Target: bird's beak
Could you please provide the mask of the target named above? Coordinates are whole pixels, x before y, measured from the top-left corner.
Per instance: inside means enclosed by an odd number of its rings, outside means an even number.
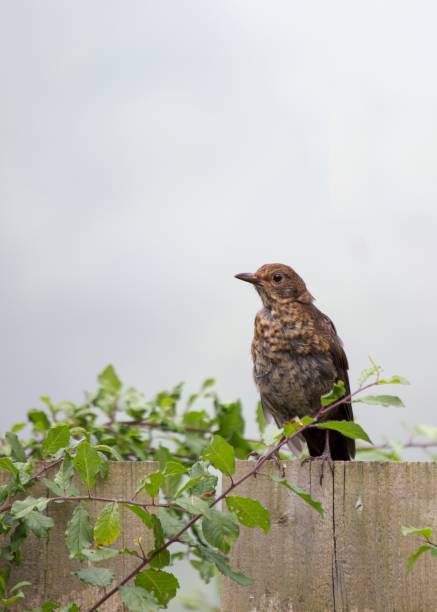
[[[236,274],[235,277],[236,278],[243,281],[251,283],[256,285],[258,282],[258,280],[255,274],[249,273],[239,273],[241,274]]]

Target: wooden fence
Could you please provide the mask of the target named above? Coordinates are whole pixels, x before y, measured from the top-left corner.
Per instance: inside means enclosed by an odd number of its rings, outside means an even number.
[[[437,527],[437,463],[336,463],[334,473],[326,465],[323,486],[319,485],[319,466],[317,462],[304,464],[294,461],[286,464],[286,477],[323,503],[325,514],[323,518],[289,490],[266,477],[267,472],[277,469],[270,462],[262,468],[263,474],[247,480],[234,494],[258,498],[271,512],[272,526],[269,534],[244,527],[231,555],[231,566],[255,579],[254,585],[243,587],[223,578],[221,612],[435,612],[437,608],[437,559],[424,554],[410,574],[406,569],[406,559],[418,546],[420,538],[402,536],[399,529],[404,525]],[[25,546],[23,563],[11,580],[30,580],[34,586],[27,590],[26,608],[36,607],[48,599],[64,605],[72,601],[80,602],[84,611],[97,599],[97,589],[87,587],[69,574],[80,565],[69,559],[64,542],[64,532],[73,507],[68,503],[49,505],[48,513],[56,522],[47,541],[30,536]],[[99,483],[95,495],[128,499],[141,477],[157,468],[155,463],[112,462],[108,480]],[[138,517],[123,509],[123,530],[115,546],[133,548],[135,539],[141,536],[145,551],[153,547],[150,535]],[[137,564],[137,559],[124,555],[106,562],[104,567],[112,567],[121,578]],[[118,598],[114,597],[100,608],[101,612],[122,610]],[[239,461],[236,477],[248,471],[253,463]],[[101,510],[102,504],[87,502],[87,508],[94,517]],[[47,495],[43,485],[39,484],[31,491],[34,496]]]

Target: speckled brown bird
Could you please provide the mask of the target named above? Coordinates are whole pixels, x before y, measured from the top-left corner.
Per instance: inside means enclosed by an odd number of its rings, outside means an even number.
[[[329,392],[336,381],[341,380],[345,383],[346,394],[350,393],[347,358],[342,343],[331,320],[313,304],[314,299],[307,289],[303,279],[289,266],[275,263],[264,265],[253,274],[247,273],[237,274],[236,278],[253,284],[261,298],[264,307],[256,315],[252,351],[254,378],[260,392],[264,415],[273,417],[278,427],[296,416],[313,415],[320,409],[320,396]],[[311,456],[329,456],[334,460],[351,460],[355,455],[355,442],[334,431],[311,429],[303,433]],[[329,419],[340,420],[353,420],[351,403],[345,403],[329,412]]]

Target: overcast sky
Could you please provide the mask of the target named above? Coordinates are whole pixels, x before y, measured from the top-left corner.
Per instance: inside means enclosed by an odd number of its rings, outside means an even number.
[[[289,264],[303,276],[320,309],[332,317],[345,343],[354,382],[370,354],[390,372],[410,377],[413,386],[401,390],[406,409],[363,408],[357,411],[360,421],[374,438],[402,436],[402,423],[436,423],[435,392],[437,309],[436,275],[437,43],[435,32],[437,13],[434,2],[351,2],[127,1],[26,1],[3,2],[0,24],[1,283],[2,289],[3,429],[23,417],[45,392],[56,400],[81,398],[83,390],[93,388],[96,374],[111,361],[125,382],[142,388],[149,396],[184,379],[193,389],[207,376],[215,376],[224,399],[242,398],[252,432],[256,399],[249,353],[253,319],[260,302],[252,288],[233,279],[233,275],[275,261]]]

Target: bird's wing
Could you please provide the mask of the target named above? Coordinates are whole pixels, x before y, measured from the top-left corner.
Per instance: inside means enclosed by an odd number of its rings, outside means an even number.
[[[310,305],[316,310],[318,316],[314,318],[318,322],[319,332],[329,341],[329,350],[335,367],[337,372],[337,380],[342,380],[345,386],[346,395],[350,395],[350,387],[348,374],[349,364],[343,347],[343,343],[341,339],[338,335],[334,324],[328,316],[321,312],[313,305]],[[351,403],[342,404],[342,417],[348,420],[353,420],[353,413]]]
[[[265,419],[267,423],[271,422],[272,418],[274,419],[278,427],[282,427],[284,424],[284,420],[279,419],[274,415],[278,413],[274,409],[272,404],[266,394],[261,393],[261,402]],[[290,450],[297,459],[301,455],[305,441],[302,435],[300,434],[294,436],[293,439],[287,441],[287,444]]]

